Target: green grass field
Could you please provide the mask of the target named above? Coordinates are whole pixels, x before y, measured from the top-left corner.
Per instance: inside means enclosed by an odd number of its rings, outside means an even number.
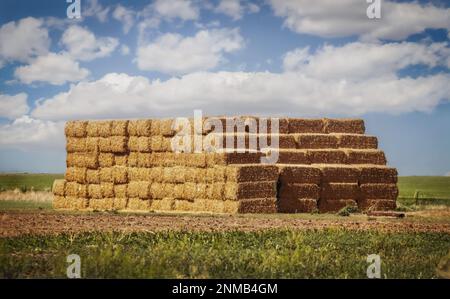
[[[20,173],[16,174],[0,174],[0,191],[11,190],[18,189],[24,192],[32,190],[37,191],[50,191],[54,180],[63,178],[65,176],[62,174],[37,174]]]
[[[194,232],[134,233],[87,233],[75,235],[41,236],[29,236],[17,238],[0,238],[0,277],[5,278],[19,277],[23,278],[36,277],[66,277],[66,257],[70,254],[78,254],[81,258],[82,277],[89,278],[365,278],[368,265],[367,256],[371,254],[380,254],[382,277],[393,278],[436,278],[436,267],[441,259],[447,254],[450,247],[450,235],[442,233],[385,233],[374,231],[350,231],[342,229],[300,231],[292,230],[277,230],[258,232],[228,232],[206,233]]]

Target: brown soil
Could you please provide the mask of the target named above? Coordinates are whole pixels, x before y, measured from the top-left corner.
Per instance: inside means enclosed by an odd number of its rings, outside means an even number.
[[[197,231],[253,231],[269,229],[306,229],[343,228],[354,230],[366,230],[371,229],[394,232],[398,231],[403,232],[441,232],[450,233],[450,223],[428,221],[424,222],[416,221],[415,217],[402,219],[372,218],[361,215],[349,217],[343,217],[315,215],[294,216],[288,215],[233,215],[153,214],[124,214],[102,213],[77,213],[43,212],[0,212],[0,237],[9,237],[30,234],[51,234],[93,231],[151,232],[173,230],[178,231],[182,230]]]

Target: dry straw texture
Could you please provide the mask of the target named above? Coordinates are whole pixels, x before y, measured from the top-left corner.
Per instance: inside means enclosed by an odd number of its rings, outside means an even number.
[[[318,200],[316,199],[300,198],[300,199],[293,197],[280,197],[278,204],[278,211],[284,213],[310,213],[318,210]]]
[[[86,121],[68,121],[65,126],[65,135],[68,137],[86,137],[87,133],[87,126],[88,122]]]
[[[338,148],[338,139],[336,136],[327,134],[301,134],[294,136],[297,144],[297,148],[302,149],[333,149]]]

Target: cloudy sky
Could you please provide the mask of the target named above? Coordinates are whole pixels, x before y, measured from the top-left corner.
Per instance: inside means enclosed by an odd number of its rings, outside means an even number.
[[[379,136],[381,148],[386,151],[389,164],[398,168],[401,175],[443,175],[450,172],[450,6],[449,1],[381,1],[381,19],[369,19],[366,14],[367,0],[346,0],[342,1],[272,0],[260,1],[218,0],[96,1],[81,0],[81,19],[68,19],[66,0],[1,0],[0,5],[0,171],[62,172],[65,167],[63,126],[65,120],[118,118],[192,116],[194,109],[202,109],[207,115],[225,115],[250,114],[307,117],[363,117],[366,121],[367,132]]]

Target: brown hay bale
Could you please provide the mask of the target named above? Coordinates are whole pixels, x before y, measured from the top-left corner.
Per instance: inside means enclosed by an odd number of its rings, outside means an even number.
[[[297,184],[292,183],[288,184],[282,184],[279,193],[280,201],[285,198],[292,199],[314,199],[318,200],[320,196],[320,187],[316,184]]]
[[[111,126],[111,135],[114,136],[128,136],[128,125],[129,121],[127,120],[113,120]]]
[[[341,133],[360,134],[364,134],[365,130],[364,120],[360,119],[325,119],[323,120],[324,124],[323,131],[325,133]]]
[[[151,143],[152,141],[152,137],[139,137],[137,142],[138,150],[139,152],[144,153],[149,153],[152,151],[152,147]]]
[[[111,139],[109,138],[101,137],[98,139],[99,145],[99,150],[102,152],[111,152]]]
[[[290,134],[295,133],[322,133],[323,131],[323,121],[320,119],[302,119],[290,118],[288,119],[289,127],[289,132]]]
[[[148,211],[150,210],[150,206],[152,202],[151,200],[146,200],[139,198],[130,198],[128,199],[127,208],[125,209],[132,211]]]
[[[53,194],[57,196],[64,197],[65,193],[65,188],[66,180],[62,179],[58,179],[53,182],[52,190]]]
[[[69,167],[66,169],[65,178],[68,181],[75,182],[83,184],[86,183],[86,179],[87,169],[85,168],[73,167]]]
[[[376,183],[382,183],[393,184],[397,183],[397,176],[398,174],[396,169],[382,166],[378,166],[362,165],[360,168],[361,173],[359,179],[359,184]]]
[[[345,150],[346,156],[347,154],[346,160],[347,164],[369,164],[382,165],[386,165],[387,161],[383,151],[377,150]]]
[[[109,138],[110,140],[110,151],[114,153],[126,153],[128,150],[128,137],[122,136],[114,136]]]
[[[321,171],[322,175],[322,181],[326,183],[330,182],[339,183],[358,183],[359,178],[360,174],[360,169],[356,167],[345,165],[332,165],[320,164],[315,166]]]
[[[153,165],[153,156],[149,153],[138,153],[138,161],[137,166],[145,168],[150,167]]]
[[[87,134],[87,130],[86,130],[88,122],[86,121],[67,121],[65,125],[65,135],[68,137],[86,137]]]
[[[396,202],[395,200],[375,199],[363,199],[358,201],[358,208],[363,211],[380,211],[395,210],[396,208]]]
[[[130,136],[128,139],[128,149],[133,152],[138,152],[139,150],[139,141],[140,137],[136,136]]]
[[[173,120],[171,119],[164,119],[159,121],[160,127],[160,133],[162,136],[166,136],[171,137],[175,135],[176,133],[177,132],[173,129],[172,128]]]
[[[128,181],[128,168],[126,167],[120,166],[116,166],[112,168],[112,172],[113,182],[116,184],[126,184]]]
[[[356,134],[334,134],[339,141],[338,143],[338,147],[341,148],[364,149],[377,149],[378,145],[378,141],[376,137],[375,136],[371,136]]]
[[[63,196],[56,196],[56,194],[53,198],[53,208],[56,209],[67,209],[67,205],[68,206],[66,198]]]
[[[114,165],[117,166],[127,166],[128,156],[128,154],[115,154],[114,157]]]
[[[277,199],[275,198],[261,198],[259,199],[248,199],[240,200],[239,202],[238,213],[276,213],[277,211]]]
[[[117,198],[117,197],[113,199],[113,209],[116,210],[125,210],[127,206],[128,200],[126,197]]]
[[[114,196],[117,198],[126,198],[127,196],[127,184],[120,184],[118,185],[114,185]]]
[[[359,187],[357,183],[323,183],[321,186],[320,199],[327,201],[333,200],[350,199],[358,200],[361,196]]]
[[[134,152],[130,152],[128,156],[127,166],[130,167],[138,167],[139,163],[138,162],[138,158],[140,154],[141,153]]]
[[[277,196],[277,182],[260,182],[252,183],[254,182],[238,183],[231,183],[229,182],[225,184],[224,195],[226,199],[234,200],[256,198],[272,198]]]
[[[265,118],[267,119],[266,126],[266,131],[263,133],[267,133],[269,134],[274,133],[285,134],[289,134],[289,120],[286,118],[278,118],[278,132],[272,132],[272,125],[271,127],[272,122],[272,118]],[[263,131],[263,123],[262,118],[257,118],[257,133],[262,133]]]
[[[336,212],[340,210],[345,207],[350,206],[357,208],[357,204],[355,200],[349,199],[343,199],[341,200],[332,200],[328,201],[324,200],[320,200],[318,204],[319,212],[325,213],[330,212]]]
[[[112,167],[114,164],[114,155],[111,153],[99,153],[98,159],[99,161],[99,166],[102,167]]]
[[[100,182],[100,171],[98,170],[87,169],[86,174],[86,182],[90,184],[99,184]]]
[[[279,178],[282,183],[299,183],[320,184],[321,180],[321,174],[320,170],[316,167],[305,165],[292,165],[278,164],[279,172]]]
[[[143,119],[145,120],[137,120],[136,128],[138,137],[139,136],[144,136],[148,137],[151,136],[151,125],[152,121],[148,119]]]
[[[279,150],[278,151],[278,161],[275,163],[284,164],[310,164],[310,161],[306,150],[289,150],[281,149]],[[277,154],[275,153],[271,153],[275,155]]]
[[[327,134],[299,134],[295,135],[295,139],[297,148],[302,149],[321,149],[338,148],[338,139],[336,136]]]
[[[346,156],[345,152],[341,150],[331,149],[320,149],[316,150],[307,150],[307,154],[308,158],[312,165],[313,164],[345,164],[346,160]]]
[[[89,208],[93,210],[102,211],[114,210],[114,198],[94,198],[89,200]]]
[[[278,204],[278,212],[285,213],[310,213],[315,211],[318,210],[318,200],[316,199],[301,198],[287,197],[283,197],[279,199]]]
[[[79,138],[73,137],[69,137],[67,138],[66,147],[66,151],[69,152],[85,152],[87,148],[86,147],[86,138]]]
[[[104,182],[113,183],[114,181],[113,177],[112,168],[102,168],[99,170],[100,182]]]
[[[99,138],[97,137],[87,137],[86,140],[86,151],[91,152],[98,152],[99,150]]]
[[[101,188],[100,184],[89,184],[88,187],[88,197],[92,199],[92,198],[96,198],[98,199],[103,197],[102,195]]]
[[[362,184],[361,186],[360,184],[361,193],[361,197],[364,199],[377,199],[396,200],[398,196],[398,188],[396,184]]]
[[[101,182],[100,184],[101,192],[103,198],[113,198],[114,196],[114,184],[112,183]]]
[[[65,186],[64,194],[67,198],[68,196],[72,197],[76,197],[78,194],[78,183],[74,182],[67,182],[66,181]]]
[[[274,181],[278,179],[278,167],[270,165],[254,164],[249,164],[247,165],[231,165],[224,168],[217,166],[225,170],[225,177],[226,181],[233,182],[246,182],[269,181]]]
[[[215,165],[219,165],[242,164],[257,164],[261,162],[261,160],[262,154],[258,152],[242,153],[235,153],[228,152],[226,153],[215,153]]]
[[[89,200],[85,198],[73,197],[68,197],[67,200],[67,204],[69,209],[74,210],[83,210],[87,208],[89,203]]]

